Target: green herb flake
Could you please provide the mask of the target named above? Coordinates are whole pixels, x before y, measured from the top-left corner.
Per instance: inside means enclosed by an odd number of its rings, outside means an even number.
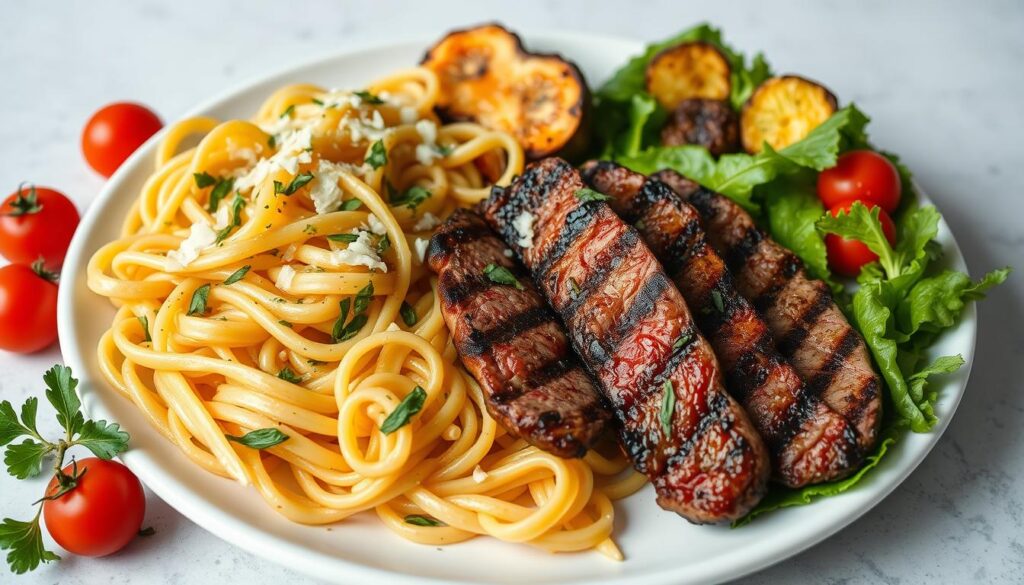
[[[301,188],[310,182],[314,179],[313,173],[306,172],[308,173],[302,173],[294,177],[286,187],[281,181],[274,181],[274,190],[275,194],[283,194],[287,196],[291,196]]]
[[[576,299],[579,297],[581,290],[579,285],[575,278],[571,277],[568,280],[568,285],[569,283],[571,298]]]
[[[224,435],[229,440],[254,449],[260,450],[269,448],[282,443],[290,437],[276,428],[263,428],[251,431],[242,436]]]
[[[725,310],[724,301],[721,292],[716,289],[711,291],[711,299],[714,307],[716,311],[720,314],[724,314]]]
[[[223,282],[224,285],[229,285],[233,284],[242,280],[251,269],[251,265],[245,265],[234,272],[225,280]]]
[[[216,212],[220,203],[230,192],[234,184],[234,178],[225,178],[218,180],[212,191],[211,191],[207,208],[210,213]]]
[[[606,201],[610,199],[610,197],[587,187],[577,190],[575,194],[576,198],[583,202]]]
[[[362,201],[356,198],[354,198],[343,202],[338,210],[343,211],[354,211],[358,209],[362,206]]]
[[[692,333],[684,332],[680,336],[674,343],[672,347],[673,351],[677,351],[687,346],[693,339]]]
[[[373,143],[365,160],[373,169],[378,169],[384,166],[387,162],[387,154],[385,146],[382,140],[379,140]]]
[[[290,322],[282,319],[277,321],[279,324],[285,327],[292,328],[293,324]]]
[[[365,90],[354,91],[353,94],[359,97],[361,101],[367,104],[374,105],[380,105],[385,103],[385,100],[377,95]]]
[[[228,237],[235,228],[241,225],[241,213],[245,206],[245,199],[236,193],[231,205],[231,220],[229,224],[217,233],[215,243],[218,244]]]
[[[413,389],[384,420],[380,427],[381,432],[385,434],[390,434],[409,423],[412,417],[421,410],[425,402],[427,395],[424,389],[417,385]]]
[[[409,524],[424,527],[435,527],[446,526],[445,524],[429,516],[416,514],[404,516],[404,521]]]
[[[207,303],[211,285],[208,283],[197,288],[192,295],[187,314],[191,316],[198,315],[204,315],[207,311]]]
[[[663,387],[663,397],[660,414],[660,419],[663,431],[665,435],[670,435],[673,415],[675,410],[676,398],[673,384],[671,380],[665,380]]]
[[[483,274],[491,281],[498,284],[513,286],[519,290],[523,290],[523,286],[507,268],[490,263],[484,269]]]
[[[302,377],[296,374],[292,369],[288,367],[284,367],[278,372],[277,376],[278,378],[294,384],[298,384],[302,382]]]
[[[140,324],[144,333],[144,342],[152,342],[151,334],[150,334],[148,318],[145,314],[137,317]]]
[[[422,186],[414,185],[408,189],[397,198],[392,197],[390,202],[392,206],[399,207],[403,206],[408,208],[414,210],[422,203],[431,197],[431,192]]]
[[[412,327],[417,323],[418,317],[413,307],[407,302],[403,301],[400,308],[400,316],[407,327]]]
[[[359,235],[354,233],[348,233],[344,234],[334,234],[326,236],[328,240],[337,242],[346,243],[352,243],[358,240]]]
[[[217,182],[216,178],[209,174],[205,172],[198,173],[193,173],[193,176],[195,184],[199,189],[203,189],[209,187],[213,185]]]
[[[283,119],[284,118],[290,118],[294,115],[295,105],[291,104],[285,109],[279,117]]]

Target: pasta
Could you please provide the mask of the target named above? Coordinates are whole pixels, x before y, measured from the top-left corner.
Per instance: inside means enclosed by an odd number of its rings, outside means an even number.
[[[158,431],[205,470],[255,487],[272,508],[295,523],[330,524],[371,509],[391,530],[412,541],[436,546],[484,535],[554,551],[597,549],[612,558],[623,557],[611,539],[614,501],[638,490],[645,482],[613,447],[580,460],[559,459],[506,434],[487,413],[479,386],[461,367],[439,310],[434,281],[422,261],[429,233],[453,208],[483,199],[492,184],[507,184],[523,167],[523,152],[511,136],[466,123],[440,125],[432,112],[439,84],[431,71],[412,68],[378,81],[361,92],[327,90],[311,85],[289,85],[272,94],[251,121],[186,120],[169,128],[157,153],[156,167],[124,222],[121,237],[97,251],[88,265],[88,286],[118,307],[112,325],[99,342],[98,359],[108,383],[133,402]],[[272,428],[284,439],[256,449],[246,434]],[[183,146],[195,134],[203,137],[193,149]]]

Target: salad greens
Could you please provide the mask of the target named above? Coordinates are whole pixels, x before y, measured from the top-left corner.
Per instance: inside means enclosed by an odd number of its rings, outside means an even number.
[[[859,203],[835,218],[826,212],[815,192],[818,172],[833,167],[842,153],[857,149],[874,149],[867,138],[868,117],[852,103],[842,108],[798,142],[776,151],[766,144],[760,154],[726,154],[716,159],[703,146],[660,146],[659,135],[668,114],[645,89],[644,69],[658,51],[681,42],[699,40],[718,47],[732,67],[731,105],[738,110],[760,83],[772,75],[770,66],[760,53],[750,60],[725,43],[719,30],[703,23],[662,42],[650,45],[644,53],[630,60],[595,93],[595,110],[602,127],[596,128],[597,154],[647,175],[661,169],[673,169],[708,188],[728,196],[749,211],[772,238],[799,255],[811,275],[830,284],[837,302],[864,338],[887,387],[883,426],[878,443],[861,468],[852,477],[793,490],[775,486],[755,509],[734,524],[741,525],[763,513],[783,507],[809,503],[816,497],[839,494],[855,485],[877,465],[905,431],[926,432],[935,424],[936,391],[927,389],[931,377],[954,372],[963,364],[962,356],[942,356],[929,362],[928,348],[946,328],[954,326],[967,302],[984,298],[985,291],[1007,279],[1009,268],[992,271],[976,282],[966,274],[941,267],[941,246],[937,243],[940,215],[933,206],[919,206],[910,172],[893,154],[882,152],[900,172],[904,201],[894,215],[898,236],[895,246],[890,246],[881,229],[877,209],[871,210]],[[833,277],[828,267],[824,237],[829,233],[861,241],[880,257],[877,262],[864,266],[853,294]]]

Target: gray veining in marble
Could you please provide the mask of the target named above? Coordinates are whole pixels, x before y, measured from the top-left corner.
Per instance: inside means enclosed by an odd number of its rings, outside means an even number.
[[[128,98],[150,104],[168,121],[214,93],[268,71],[351,46],[441,31],[454,26],[499,18],[514,28],[591,31],[657,39],[705,18],[725,27],[730,41],[745,50],[767,50],[776,68],[824,80],[842,98],[855,101],[874,118],[872,136],[877,143],[901,154],[945,214],[975,274],[1010,262],[1024,270],[1024,181],[1021,177],[1024,125],[1024,4],[1018,1],[966,2],[849,2],[588,2],[525,0],[504,3],[388,1],[376,2],[136,1],[22,2],[6,2],[0,22],[0,120],[0,191],[11,192],[22,179],[59,187],[85,208],[103,184],[81,161],[78,143],[80,128],[92,110],[109,101]],[[921,467],[883,503],[838,535],[790,560],[743,581],[750,583],[1024,583],[1024,383],[1024,278],[1018,273],[981,305],[978,350],[968,393],[946,435]],[[223,543],[151,496],[146,523],[158,531],[110,559],[72,558],[16,580],[0,569],[0,582],[80,584],[219,583],[223,584],[304,583],[309,580]],[[27,358],[0,353],[0,397],[16,403],[41,390],[40,373],[60,357],[55,349]],[[42,481],[20,482],[0,477],[0,516],[24,516],[42,488]]]

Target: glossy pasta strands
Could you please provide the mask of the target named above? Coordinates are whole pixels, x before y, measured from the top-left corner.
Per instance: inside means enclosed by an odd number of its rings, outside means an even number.
[[[272,508],[296,523],[332,524],[360,512],[374,511],[388,527],[409,540],[438,546],[483,535],[557,551],[593,549],[622,558],[611,539],[614,500],[628,495],[643,485],[618,454],[607,459],[594,451],[582,460],[562,460],[511,438],[487,414],[480,389],[457,361],[422,254],[433,227],[456,207],[480,201],[494,184],[508,184],[523,168],[523,154],[513,137],[466,123],[443,125],[432,115],[438,85],[432,72],[414,68],[379,80],[361,92],[327,90],[311,85],[289,85],[271,95],[251,121],[186,120],[168,128],[157,155],[156,166],[124,221],[121,238],[96,251],[88,267],[88,286],[118,308],[97,350],[108,382],[138,407],[152,425],[196,463],[211,472],[254,486]],[[279,428],[289,439],[262,451],[225,439],[261,428]],[[413,392],[422,392],[422,406],[391,434],[379,430],[385,419]],[[195,148],[181,148],[194,134],[203,136]]]

